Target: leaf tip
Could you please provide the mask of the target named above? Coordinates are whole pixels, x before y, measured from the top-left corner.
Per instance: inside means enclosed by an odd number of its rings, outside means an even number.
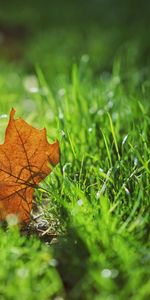
[[[14,119],[14,117],[16,110],[13,108],[12,107],[10,114],[10,119]]]

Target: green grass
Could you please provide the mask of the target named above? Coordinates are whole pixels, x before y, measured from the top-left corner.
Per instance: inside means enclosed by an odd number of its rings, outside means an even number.
[[[43,246],[38,240],[32,239],[28,240],[24,237],[21,237],[17,230],[18,229],[11,228],[6,232],[0,230],[1,237],[0,252],[1,250],[0,265],[1,263],[0,278],[0,299],[48,299],[56,293],[62,291],[62,285],[61,280],[57,272],[54,267],[55,266],[55,262],[49,248]]]
[[[29,75],[23,64],[1,63],[0,84],[0,140],[2,144],[4,137],[4,131],[8,121],[8,114],[13,106],[16,110],[16,115],[21,117],[34,126],[39,128],[46,127],[49,141],[59,138],[61,149],[61,164],[56,167],[51,175],[41,185],[41,190],[36,192],[37,201],[44,211],[45,217],[53,228],[59,235],[57,243],[49,245],[44,244],[36,237],[27,237],[19,233],[17,229],[10,226],[7,230],[0,229],[0,299],[22,300],[65,299],[123,300],[127,299],[138,300],[149,300],[150,294],[149,220],[150,167],[150,119],[149,115],[150,107],[149,97],[150,87],[150,79],[147,69],[143,68],[139,69],[136,63],[136,44],[114,58],[113,68],[108,72],[97,72],[97,57],[93,46],[89,63],[87,54],[82,53],[82,57],[77,65],[68,64],[67,55],[74,46],[75,37],[70,45],[60,53],[53,50],[52,60],[52,71],[45,67],[50,65],[49,55],[44,57],[36,51],[36,46],[30,44],[32,51],[27,53],[35,67]],[[48,198],[48,206],[44,207],[42,199]],[[106,59],[109,55],[105,53],[105,48],[100,49]],[[46,40],[40,44],[42,49],[46,44]],[[56,73],[52,73],[56,65]],[[99,62],[100,68],[104,64]],[[69,33],[68,40],[72,39]],[[50,51],[44,50],[47,55]],[[30,62],[25,54],[27,62]],[[53,225],[57,220],[57,226]],[[92,39],[91,45],[95,44]]]

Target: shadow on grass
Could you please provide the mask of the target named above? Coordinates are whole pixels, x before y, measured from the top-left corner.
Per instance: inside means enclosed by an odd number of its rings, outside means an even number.
[[[85,276],[88,269],[88,261],[89,255],[88,250],[85,244],[79,236],[75,229],[73,228],[69,228],[67,234],[64,238],[60,238],[59,242],[57,243],[53,246],[53,250],[54,256],[58,263],[58,264],[57,268],[63,282],[65,290],[67,294],[67,298],[70,299],[77,299],[77,297],[81,297],[79,298],[84,300],[83,295],[79,294],[77,296],[78,290],[80,294],[82,290],[78,289],[77,288],[77,287]]]

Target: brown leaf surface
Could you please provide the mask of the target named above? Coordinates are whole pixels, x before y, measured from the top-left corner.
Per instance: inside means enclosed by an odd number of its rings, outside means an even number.
[[[6,131],[4,144],[0,145],[0,220],[5,220],[8,215],[15,214],[18,216],[19,222],[28,222],[30,217],[30,213],[32,206],[32,201],[34,190],[37,186],[52,170],[51,166],[55,166],[59,162],[60,154],[58,141],[52,144],[49,144],[46,137],[46,129],[39,130],[29,125],[22,118],[14,119],[15,110],[12,109],[9,122]]]

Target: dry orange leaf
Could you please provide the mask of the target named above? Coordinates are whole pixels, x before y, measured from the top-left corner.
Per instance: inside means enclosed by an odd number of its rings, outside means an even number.
[[[0,145],[0,220],[5,220],[7,216],[13,214],[17,215],[20,223],[28,222],[30,218],[30,213],[32,206],[32,202],[34,190],[37,186],[52,170],[51,166],[55,166],[59,161],[60,157],[59,144],[57,140],[54,144],[49,144],[46,137],[46,129],[39,130],[29,125],[22,118],[14,119],[15,110],[12,109],[9,122],[6,131],[4,144]]]

